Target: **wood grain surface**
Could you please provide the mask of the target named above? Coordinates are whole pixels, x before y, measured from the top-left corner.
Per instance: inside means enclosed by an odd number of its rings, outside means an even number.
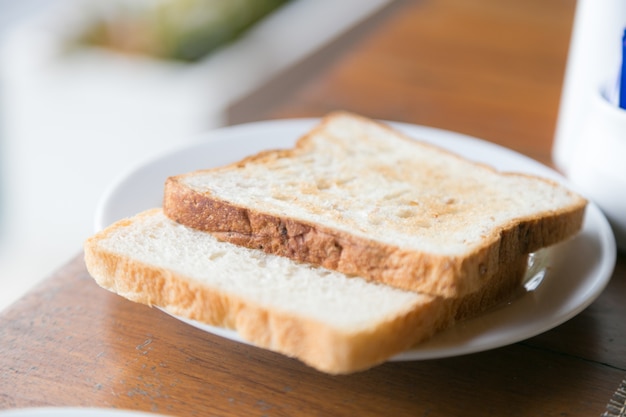
[[[129,302],[98,287],[85,270],[82,257],[78,257],[0,315],[0,408],[36,406],[92,406],[149,411],[178,416],[274,416],[352,416],[356,415],[499,416],[598,416],[625,372],[626,340],[620,318],[626,317],[626,305],[622,302],[626,289],[626,272],[623,259],[609,288],[592,306],[569,322],[547,333],[518,344],[482,353],[439,360],[388,363],[368,371],[347,376],[327,376],[284,356],[210,335],[181,323],[156,309]]]
[[[328,376],[312,370],[293,359],[211,335],[181,323],[158,310],[132,303],[98,287],[87,273],[78,247],[77,256],[0,315],[0,409],[40,406],[91,406],[145,411],[180,416],[599,416],[626,372],[626,258],[621,254],[608,289],[590,307],[563,325],[521,343],[481,353],[437,360],[387,363],[374,369],[348,376]],[[232,109],[234,121],[320,116],[334,109],[352,110],[370,117],[434,126],[472,135],[509,147],[549,164],[575,0],[425,0],[395,2],[390,8],[316,61],[315,71],[299,71],[276,80]]]

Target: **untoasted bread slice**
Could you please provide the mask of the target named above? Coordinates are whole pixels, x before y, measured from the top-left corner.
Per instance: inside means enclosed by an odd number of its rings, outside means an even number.
[[[170,313],[212,325],[235,329],[245,339],[258,346],[294,357],[323,372],[341,374],[367,369],[420,342],[459,319],[475,315],[513,296],[523,277],[527,266],[525,257],[504,266],[489,280],[486,290],[457,299],[445,299],[402,290],[272,255],[219,241],[210,234],[180,225],[166,217],[159,208],[120,221],[88,239],[84,245],[86,266],[99,285],[135,302],[162,307]]]
[[[320,124],[299,140],[293,149],[264,152],[228,166],[189,173],[168,178],[163,202],[166,215],[182,224],[211,233],[222,240],[366,278],[404,289],[448,297],[459,297],[482,288],[486,277],[493,276],[500,264],[507,264],[521,256],[569,238],[581,228],[587,200],[554,182],[528,175],[500,173],[487,166],[469,161],[432,145],[413,140],[385,125],[348,113],[335,113],[324,118]]]

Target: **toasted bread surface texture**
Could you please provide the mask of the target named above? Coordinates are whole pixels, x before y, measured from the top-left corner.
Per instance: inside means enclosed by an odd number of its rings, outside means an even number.
[[[153,209],[118,222],[85,241],[85,260],[88,270],[99,285],[132,301],[161,307],[170,313],[212,325],[236,330],[245,339],[256,345],[296,358],[321,371],[334,374],[350,373],[369,368],[426,339],[459,319],[474,315],[501,302],[518,288],[525,271],[525,257],[505,266],[494,277],[489,277],[486,289],[455,300],[425,295],[399,289],[307,264],[298,263],[286,258],[220,241],[210,234],[177,223],[166,217],[160,209]]]
[[[227,166],[188,173],[167,178],[163,206],[166,215],[179,223],[211,233],[221,240],[287,257],[404,289],[440,296],[456,298],[480,289],[499,267],[529,253],[571,237],[582,225],[586,203],[583,198],[552,181],[528,175],[501,173],[487,166],[470,161],[432,145],[409,138],[387,126],[353,114],[341,112],[329,115],[291,149],[263,152]]]

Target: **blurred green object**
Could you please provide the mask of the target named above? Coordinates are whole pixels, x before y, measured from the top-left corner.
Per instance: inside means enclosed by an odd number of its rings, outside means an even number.
[[[291,0],[164,0],[145,3],[129,0],[95,18],[80,37],[79,44],[110,48],[120,52],[148,55],[157,58],[192,62],[201,59],[216,49],[236,39],[256,23],[278,8]]]

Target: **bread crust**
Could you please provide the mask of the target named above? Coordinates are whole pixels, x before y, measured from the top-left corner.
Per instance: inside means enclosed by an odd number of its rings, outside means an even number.
[[[332,374],[346,374],[370,368],[387,360],[392,356],[428,339],[434,334],[450,326],[456,321],[477,315],[514,297],[526,270],[526,256],[502,267],[488,279],[484,289],[457,299],[424,296],[424,302],[418,302],[410,309],[366,330],[346,332],[311,319],[257,304],[237,295],[226,293],[171,270],[147,264],[100,247],[99,242],[116,229],[130,226],[134,220],[123,220],[87,240],[84,246],[86,268],[100,286],[132,301],[152,306],[158,306],[173,314],[208,324],[236,330],[244,339],[255,345],[296,358],[320,371]],[[151,211],[141,215],[150,215]]]
[[[163,209],[168,217],[186,226],[212,233],[219,239],[250,248],[260,249],[268,253],[288,257],[297,261],[315,264],[350,275],[356,275],[402,289],[446,297],[457,298],[482,288],[487,278],[493,275],[500,265],[510,263],[522,256],[561,241],[575,234],[580,228],[584,219],[585,203],[539,217],[526,219],[506,225],[484,238],[484,245],[469,256],[453,257],[407,250],[370,239],[354,235],[322,225],[309,223],[287,216],[275,216],[247,207],[241,207],[207,193],[202,193],[188,187],[182,181],[183,176],[167,178],[165,186]]]

